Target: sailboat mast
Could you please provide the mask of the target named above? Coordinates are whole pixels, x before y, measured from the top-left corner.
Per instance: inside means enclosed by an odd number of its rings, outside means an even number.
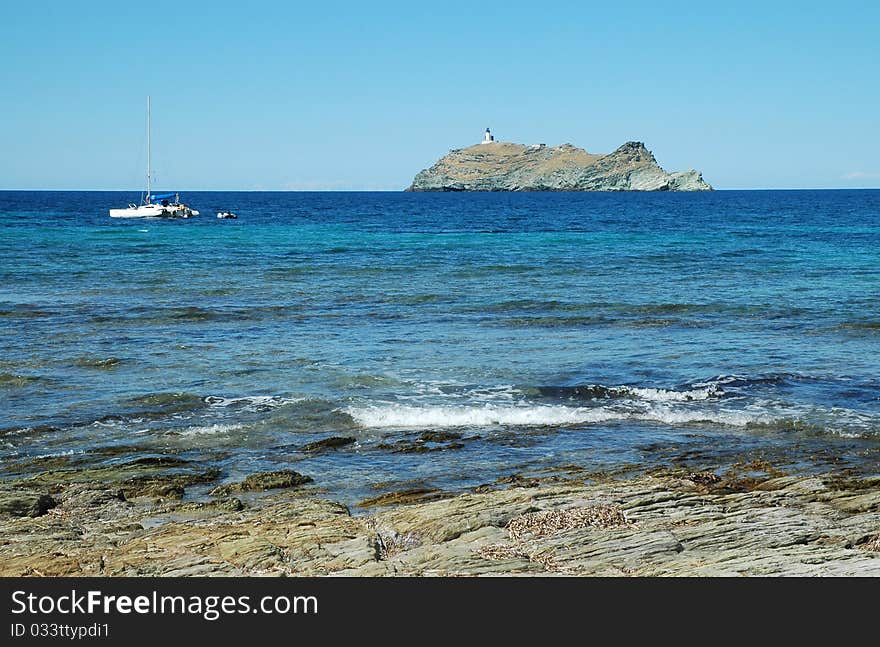
[[[147,170],[146,174],[147,186],[147,203],[150,203],[151,183],[150,155],[151,153],[150,130],[151,130],[150,123],[150,97],[148,94],[147,99]]]

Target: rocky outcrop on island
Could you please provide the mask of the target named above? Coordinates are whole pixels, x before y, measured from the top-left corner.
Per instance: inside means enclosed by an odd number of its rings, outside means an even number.
[[[697,170],[667,173],[659,164],[642,142],[629,142],[607,155],[593,154],[569,144],[551,147],[540,144],[530,146],[504,142],[492,142],[453,150],[429,168],[418,173],[407,191],[711,191],[711,187]]]

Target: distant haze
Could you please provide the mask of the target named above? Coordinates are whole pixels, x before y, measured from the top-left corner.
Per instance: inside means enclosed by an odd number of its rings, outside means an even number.
[[[84,3],[6,3],[0,29],[3,80],[0,89],[0,189],[141,189],[144,183],[146,94],[152,95],[154,176],[160,190],[393,190],[406,188],[416,174],[453,148],[476,144],[488,125],[499,141],[554,145],[568,142],[594,153],[609,153],[626,140],[644,141],[665,169],[697,168],[715,188],[880,188],[880,60],[877,41],[880,4],[859,2],[741,2],[722,7],[691,2],[558,3],[472,2],[289,3],[155,2],[143,5],[103,1]]]

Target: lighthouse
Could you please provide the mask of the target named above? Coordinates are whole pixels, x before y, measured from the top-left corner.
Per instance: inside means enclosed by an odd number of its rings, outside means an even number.
[[[489,144],[494,142],[494,137],[491,133],[489,128],[487,127],[485,131],[483,141],[482,139],[481,144]]]

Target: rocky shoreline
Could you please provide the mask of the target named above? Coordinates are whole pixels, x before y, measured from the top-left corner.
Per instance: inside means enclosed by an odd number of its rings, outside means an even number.
[[[120,467],[53,470],[0,483],[0,576],[326,576],[467,576],[490,575],[653,576],[825,576],[880,575],[880,478],[841,472],[816,475],[786,474],[755,461],[702,472],[664,466],[617,474],[591,473],[573,466],[550,476],[509,475],[462,494],[415,486],[368,499],[351,509],[328,498],[309,477],[290,470],[253,474],[242,481],[213,488],[207,495],[190,498],[188,488],[209,487],[218,474],[167,463],[160,458],[133,461]]]

